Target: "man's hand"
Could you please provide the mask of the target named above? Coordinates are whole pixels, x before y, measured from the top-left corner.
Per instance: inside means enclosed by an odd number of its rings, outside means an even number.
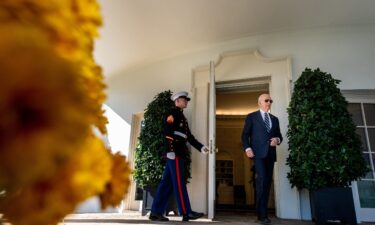
[[[175,160],[176,157],[174,152],[168,152],[166,156],[167,158],[171,160]]]
[[[279,138],[275,137],[274,137],[270,139],[270,146],[275,146],[279,144]]]
[[[247,148],[246,151],[246,153],[247,157],[252,158],[255,156],[252,149],[251,148]]]
[[[201,152],[206,155],[207,154],[209,153],[209,150],[207,146],[203,146],[201,149]]]

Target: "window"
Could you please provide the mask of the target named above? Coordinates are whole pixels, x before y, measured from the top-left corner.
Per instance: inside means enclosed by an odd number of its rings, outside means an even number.
[[[348,106],[348,111],[352,114],[352,118],[357,128],[357,133],[360,135],[362,143],[362,154],[366,161],[368,166],[371,170],[361,180],[357,182],[359,197],[361,208],[375,208],[375,147],[375,104],[371,103],[350,103]]]

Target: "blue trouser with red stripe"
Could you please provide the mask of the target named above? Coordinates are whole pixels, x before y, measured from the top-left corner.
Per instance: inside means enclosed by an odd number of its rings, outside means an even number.
[[[162,179],[159,185],[157,190],[156,195],[153,201],[151,212],[156,213],[163,214],[166,210],[167,205],[169,198],[173,191],[175,193],[179,211],[181,215],[188,214],[192,211],[191,207],[184,177],[184,160],[178,157],[174,160],[167,159],[166,165],[163,174]]]

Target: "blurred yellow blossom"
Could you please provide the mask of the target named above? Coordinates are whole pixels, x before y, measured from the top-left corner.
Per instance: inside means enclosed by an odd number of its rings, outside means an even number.
[[[2,24],[7,23],[15,23],[38,27],[45,32],[48,37],[63,54],[67,54],[67,57],[72,57],[73,51],[84,52],[89,55],[92,51],[93,41],[94,37],[98,36],[98,28],[102,23],[99,11],[100,10],[99,6],[95,0],[51,0],[47,1],[25,0],[2,0],[0,3],[0,20]],[[77,60],[75,56],[73,60]]]
[[[105,185],[110,180],[112,164],[110,153],[105,147],[102,141],[90,135],[81,147],[64,166],[58,172],[55,176],[48,179],[40,179],[31,185],[20,188],[20,190],[5,197],[6,200],[0,201],[0,210],[10,222],[16,225],[41,225],[56,224],[63,219],[66,214],[73,212],[77,204],[88,198],[99,194],[104,191]]]
[[[130,165],[126,162],[126,157],[119,153],[115,153],[117,154],[112,155],[113,165],[111,172],[111,178],[107,184],[106,183],[106,187],[105,192],[100,194],[101,205],[103,209],[109,206],[115,207],[115,206],[119,205],[128,191],[128,188],[130,184],[130,178],[131,172]]]
[[[113,155],[106,149],[102,140],[93,135],[93,130],[99,129],[101,133],[105,133],[107,120],[102,109],[102,105],[106,98],[102,71],[93,58],[94,39],[98,34],[98,28],[102,23],[97,0],[0,0],[0,7],[0,168],[0,213],[14,225],[45,225],[56,224],[67,214],[73,212],[77,204],[92,196],[101,195],[103,203],[102,207],[118,204],[126,193],[129,182],[130,169],[123,156]]]
[[[0,24],[15,23],[22,24],[26,26],[32,26],[39,29],[43,32],[47,39],[58,53],[65,58],[72,61],[77,64],[81,82],[88,94],[92,113],[88,117],[93,125],[97,126],[102,133],[106,132],[105,125],[107,121],[101,108],[106,96],[104,92],[105,86],[101,69],[95,62],[92,54],[94,42],[94,38],[98,36],[98,28],[102,23],[101,17],[99,12],[100,8],[96,0],[52,0],[46,1],[24,0],[0,0]]]
[[[14,25],[0,28],[0,70],[2,74],[0,78],[0,151],[1,160],[0,167],[0,188],[5,186],[10,190],[14,187],[26,184],[37,177],[47,177],[53,175],[56,171],[74,151],[90,131],[90,123],[86,115],[90,113],[90,106],[83,88],[79,84],[76,66],[56,55],[37,30]]]
[[[102,140],[91,135],[86,141],[81,150],[78,151],[77,156],[74,157],[68,166],[73,172],[70,179],[74,189],[81,194],[80,200],[97,195],[105,190],[105,186],[107,182],[111,179],[111,169],[113,164],[110,151],[106,149]]]

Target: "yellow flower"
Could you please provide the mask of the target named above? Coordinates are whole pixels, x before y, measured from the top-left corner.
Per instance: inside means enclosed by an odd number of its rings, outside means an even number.
[[[100,8],[96,0],[72,0],[74,11],[73,11],[77,19],[80,23],[82,25],[81,28],[86,34],[92,36],[90,37],[94,37],[98,36],[98,34],[97,27],[101,25],[102,23],[102,19],[99,12]]]
[[[112,164],[109,151],[104,146],[102,141],[90,135],[82,146],[66,165],[61,168],[54,176],[48,179],[40,179],[29,186],[25,186],[18,191],[6,196],[4,200],[0,202],[0,210],[11,223],[19,225],[45,225],[56,224],[63,219],[65,215],[73,212],[77,204],[90,197],[97,195],[105,190],[105,184],[109,181]]]
[[[113,163],[111,159],[111,155],[108,149],[106,149],[102,140],[90,135],[90,136],[74,158],[73,159],[68,167],[72,169],[74,173],[72,173],[71,178],[71,182],[73,187],[81,197],[80,198],[81,201],[87,198],[98,194],[104,191],[106,183],[110,180],[111,176],[111,170]]]
[[[98,127],[101,133],[106,133],[106,129],[105,125],[108,121],[104,114],[103,109],[102,111],[102,106],[106,98],[106,96],[103,90],[107,87],[103,82],[102,68],[95,64],[92,58],[86,58],[81,69],[81,75],[82,75],[81,79],[83,88],[85,89],[90,101],[92,102],[91,107],[93,117],[91,122]]]
[[[0,24],[15,23],[21,24],[39,29],[43,32],[47,39],[61,56],[77,64],[80,76],[82,77],[81,83],[86,90],[88,90],[88,94],[92,112],[90,119],[92,124],[98,127],[102,133],[106,133],[105,124],[108,122],[101,108],[106,97],[104,93],[105,86],[103,82],[103,78],[101,69],[95,62],[92,55],[94,37],[98,36],[98,27],[103,23],[100,14],[100,8],[96,0],[52,0],[46,1],[24,0],[0,0]]]
[[[113,206],[114,207],[119,205],[124,198],[127,192],[130,185],[130,180],[131,170],[129,165],[126,160],[126,156],[120,155],[120,153],[115,153],[117,154],[112,155],[113,166],[111,172],[111,180],[107,183],[106,188],[104,192],[100,194],[101,205],[102,209],[104,209],[109,206]]]
[[[54,177],[49,180],[45,180],[36,182],[31,186],[22,188],[17,192],[7,195],[6,198],[0,201],[0,209],[6,219],[14,225],[48,225],[57,224],[65,215],[74,211],[75,206],[77,203],[75,198],[68,192],[72,190],[68,183],[64,179],[67,177]]]
[[[52,42],[56,44],[56,47],[65,46],[65,53],[72,53],[72,51],[80,51],[84,50],[88,54],[92,52],[92,39],[96,36],[97,30],[93,31],[89,31],[83,28],[89,26],[97,28],[101,23],[99,9],[96,1],[85,1],[79,4],[79,0],[52,0],[46,1],[24,0],[2,0],[0,3],[0,19],[2,23],[8,23],[6,22],[17,23],[37,27],[44,31]],[[85,15],[85,8],[91,12],[91,14]],[[93,14],[96,14],[97,19]]]
[[[12,26],[0,27],[0,70],[2,74],[0,78],[0,134],[0,187],[9,190],[26,184],[37,178],[52,176],[56,171],[70,156],[81,143],[90,131],[90,123],[86,115],[90,113],[90,106],[83,88],[79,84],[76,66],[57,56],[51,47],[38,30],[32,29],[22,26]]]
[[[77,204],[87,198],[104,192],[110,183],[115,184],[125,191],[129,183],[121,174],[118,181],[110,181],[112,173],[120,173],[115,171],[130,171],[115,160],[112,162],[110,153],[104,146],[103,141],[93,136],[93,126],[97,127],[102,133],[106,132],[105,126],[107,120],[101,107],[106,97],[104,91],[105,87],[101,68],[95,62],[92,54],[94,39],[98,34],[97,28],[102,23],[97,0],[51,0],[47,1],[35,0],[0,0],[0,70],[2,75],[0,79],[0,139],[0,214],[2,214],[14,224],[21,225],[44,225],[55,224],[67,214],[72,212]],[[115,196],[120,196],[120,191],[111,189]],[[117,201],[117,197],[110,200],[112,202]],[[113,162],[119,165],[112,166]]]

